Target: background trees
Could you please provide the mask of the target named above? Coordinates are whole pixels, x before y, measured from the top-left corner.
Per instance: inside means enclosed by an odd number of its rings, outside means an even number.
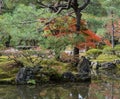
[[[44,10],[35,9],[37,8],[34,6],[25,6],[24,4],[20,4],[22,5],[17,6],[12,13],[7,13],[2,15],[1,18],[0,22],[1,26],[0,25],[1,31],[1,40],[5,41],[5,43],[8,38],[7,36],[10,35],[11,37],[11,45],[15,46],[16,45],[29,45],[33,46],[37,45],[37,44],[39,40],[39,33],[38,29],[40,25],[40,23],[38,19],[39,19],[41,15],[44,11]]]
[[[69,45],[70,43],[71,42],[66,42],[68,39],[67,37],[61,38],[55,38],[51,37],[47,39],[48,38],[43,38],[43,34],[45,34],[43,28],[47,25],[53,20],[62,16],[66,16],[66,15],[77,19],[75,24],[76,31],[73,32],[77,34],[75,35],[74,36],[74,41],[81,40],[79,39],[83,40],[82,36],[79,32],[82,26],[80,26],[80,20],[86,20],[86,26],[92,30],[96,33],[100,35],[104,38],[106,37],[108,40],[108,35],[106,36],[107,33],[112,35],[112,31],[111,28],[114,27],[115,30],[112,30],[116,31],[116,29],[119,29],[119,23],[115,23],[119,18],[120,13],[119,12],[119,6],[115,6],[119,4],[119,0],[111,1],[113,0],[106,0],[108,1],[100,0],[102,1],[95,0],[91,0],[91,3],[90,0],[78,0],[80,1],[74,0],[75,1],[69,0],[41,0],[43,2],[40,2],[40,0],[0,0],[2,1],[0,20],[0,40],[3,45],[7,46],[26,45],[34,46],[39,45],[44,45],[44,47],[49,48],[50,48],[50,44],[49,42],[55,43],[53,42],[57,42],[60,47],[61,44],[59,41],[65,42],[65,45]],[[66,27],[70,26],[65,23],[69,24],[69,20],[65,21],[60,19],[60,21],[56,20],[56,24],[54,21],[54,26],[61,25],[66,29],[65,27]],[[78,55],[79,49],[75,46],[78,45],[74,43],[74,54]],[[60,49],[64,50],[66,46],[64,46],[58,50],[61,51]],[[58,15],[51,12],[61,13]],[[108,27],[109,26],[112,26],[109,30]],[[51,33],[51,30],[46,32]],[[111,16],[111,9],[113,13]],[[117,27],[114,25],[118,25]],[[54,45],[54,47],[54,49],[56,45]],[[90,4],[89,5],[89,6],[86,5]],[[66,33],[68,32],[67,30]]]

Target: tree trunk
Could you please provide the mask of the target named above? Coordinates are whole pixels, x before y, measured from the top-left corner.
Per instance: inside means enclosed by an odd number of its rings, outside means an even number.
[[[0,15],[2,12],[3,2],[4,1],[0,0]]]
[[[9,35],[6,42],[5,41],[5,46],[8,47],[10,47],[11,40],[11,36]]]
[[[75,12],[76,16],[76,31],[77,35],[79,35],[80,27],[80,22],[82,14],[81,15],[80,11],[77,11]],[[73,51],[75,63],[75,66],[77,66],[79,59],[79,50],[76,45],[77,45],[76,43]],[[75,37],[74,39],[76,39]]]
[[[113,11],[111,11],[112,17],[112,35],[111,40],[112,44],[112,48],[114,48],[115,45],[114,40],[114,35],[115,29],[113,17]]]

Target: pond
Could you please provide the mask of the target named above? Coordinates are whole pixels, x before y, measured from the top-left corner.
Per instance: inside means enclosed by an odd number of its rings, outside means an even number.
[[[92,82],[76,83],[70,83],[56,84],[40,85],[17,85],[0,85],[0,99],[120,99],[120,79],[119,79],[115,79],[116,77],[119,78],[119,73],[115,72],[117,71],[113,72],[109,71],[110,72],[99,73],[99,75],[92,77],[95,78],[90,81]],[[117,73],[117,75],[115,76],[115,73]],[[103,75],[104,74],[106,75]]]
[[[94,82],[78,83],[74,83],[58,84],[60,85],[54,84],[50,85],[38,86],[25,86],[21,85],[17,86],[5,85],[0,85],[0,99],[120,99],[120,83],[116,81],[105,81],[101,82]]]

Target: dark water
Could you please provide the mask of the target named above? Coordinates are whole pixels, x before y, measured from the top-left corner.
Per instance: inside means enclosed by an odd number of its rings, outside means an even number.
[[[110,72],[106,75],[111,75],[110,77],[108,76],[99,75],[98,77],[96,76],[95,78],[97,79],[90,81],[92,82],[80,83],[72,83],[58,84],[60,85],[54,84],[50,85],[38,86],[25,86],[21,85],[17,86],[5,85],[0,85],[0,99],[120,99],[120,80],[118,79],[116,80],[114,75],[112,75],[116,73],[117,72],[112,73]],[[118,74],[117,75],[118,77]]]
[[[67,84],[55,85],[37,86],[16,86],[4,85],[0,85],[0,99],[120,99],[120,83],[115,81],[109,82],[107,82],[103,81],[105,82],[94,83],[96,82],[86,83],[81,83]]]

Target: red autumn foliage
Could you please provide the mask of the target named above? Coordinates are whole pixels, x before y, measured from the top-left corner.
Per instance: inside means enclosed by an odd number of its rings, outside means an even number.
[[[50,31],[51,33],[44,36],[50,37],[49,36],[61,37],[75,33],[76,33],[76,20],[75,18],[72,18],[68,16],[62,16],[64,17],[54,19],[54,20],[49,23],[44,29],[46,31]],[[81,30],[79,31],[77,31],[78,34],[80,34],[84,35],[85,41],[86,42],[81,42],[83,43],[79,42],[75,45],[80,49],[87,47],[91,47],[95,48],[97,43],[103,42],[108,45],[111,45],[109,41],[108,40],[104,40],[99,36],[95,34],[95,33],[90,30],[86,28],[86,22],[85,20],[81,20]],[[71,37],[70,35],[70,39],[74,39]]]

